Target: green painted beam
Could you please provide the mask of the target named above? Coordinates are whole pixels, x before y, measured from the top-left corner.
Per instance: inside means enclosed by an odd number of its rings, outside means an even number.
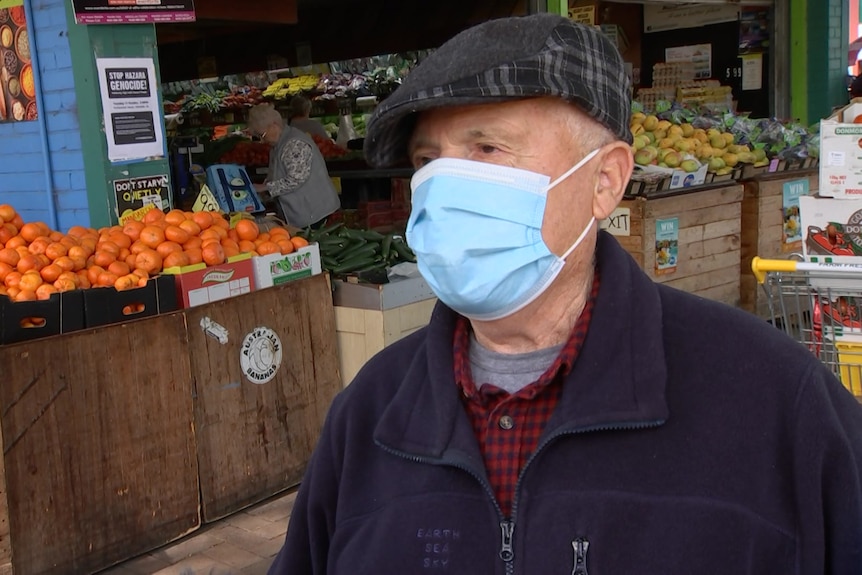
[[[549,13],[558,14],[564,16],[568,16],[568,0],[547,0],[547,10]]]
[[[157,85],[160,75],[158,59],[155,27],[151,25],[79,25],[75,23],[70,1],[67,5],[67,17],[81,137],[91,225],[96,228],[111,225],[117,221],[116,200],[112,191],[112,180],[170,173],[167,158],[127,164],[112,164],[108,159],[96,63],[97,57],[151,57],[155,61]]]
[[[808,124],[808,32],[806,24],[807,20],[807,0],[790,0],[790,60],[791,64],[790,79],[791,109],[792,117],[803,123]]]

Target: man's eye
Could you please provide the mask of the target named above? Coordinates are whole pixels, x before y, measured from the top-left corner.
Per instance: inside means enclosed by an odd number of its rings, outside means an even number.
[[[431,162],[432,158],[425,156],[421,156],[413,158],[413,164],[415,168],[419,168],[424,166]]]
[[[490,154],[494,153],[498,150],[495,146],[489,145],[481,145],[480,147],[480,151],[485,154]]]

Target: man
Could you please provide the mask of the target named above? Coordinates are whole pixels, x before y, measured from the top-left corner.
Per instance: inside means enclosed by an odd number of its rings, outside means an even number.
[[[518,573],[531,575],[714,574],[850,574],[862,570],[862,409],[831,373],[806,350],[755,316],[652,283],[612,237],[596,229],[620,201],[633,166],[629,143],[630,86],[619,53],[598,31],[549,14],[487,22],[460,34],[432,53],[376,111],[366,142],[366,158],[377,166],[393,165],[406,156],[417,169],[407,235],[422,272],[441,300],[426,328],[382,350],[334,402],[296,501],[285,543],[270,572],[275,574]]]
[[[267,193],[278,201],[281,217],[290,225],[301,228],[310,225],[317,226],[328,216],[340,208],[340,198],[329,176],[325,161],[317,146],[308,134],[286,124],[278,111],[271,104],[261,104],[249,110],[248,129],[262,141],[272,145],[268,173],[265,185],[258,190]]]

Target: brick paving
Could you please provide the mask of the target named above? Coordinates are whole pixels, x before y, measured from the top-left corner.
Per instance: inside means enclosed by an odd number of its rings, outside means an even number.
[[[195,532],[165,546],[102,571],[98,575],[265,575],[283,542],[289,517],[296,494],[294,489],[218,521],[203,526]]]

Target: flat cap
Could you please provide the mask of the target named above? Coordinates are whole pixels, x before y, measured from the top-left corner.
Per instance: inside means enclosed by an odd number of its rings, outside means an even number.
[[[558,15],[544,14],[490,20],[461,32],[434,51],[408,75],[401,86],[379,104],[368,125],[364,146],[366,159],[374,167],[389,167],[407,160],[407,146],[418,112],[444,106],[480,104],[542,96],[556,96],[573,103],[585,113],[610,130],[619,139],[630,143],[631,83],[622,58],[614,44],[595,27],[583,25]]]

